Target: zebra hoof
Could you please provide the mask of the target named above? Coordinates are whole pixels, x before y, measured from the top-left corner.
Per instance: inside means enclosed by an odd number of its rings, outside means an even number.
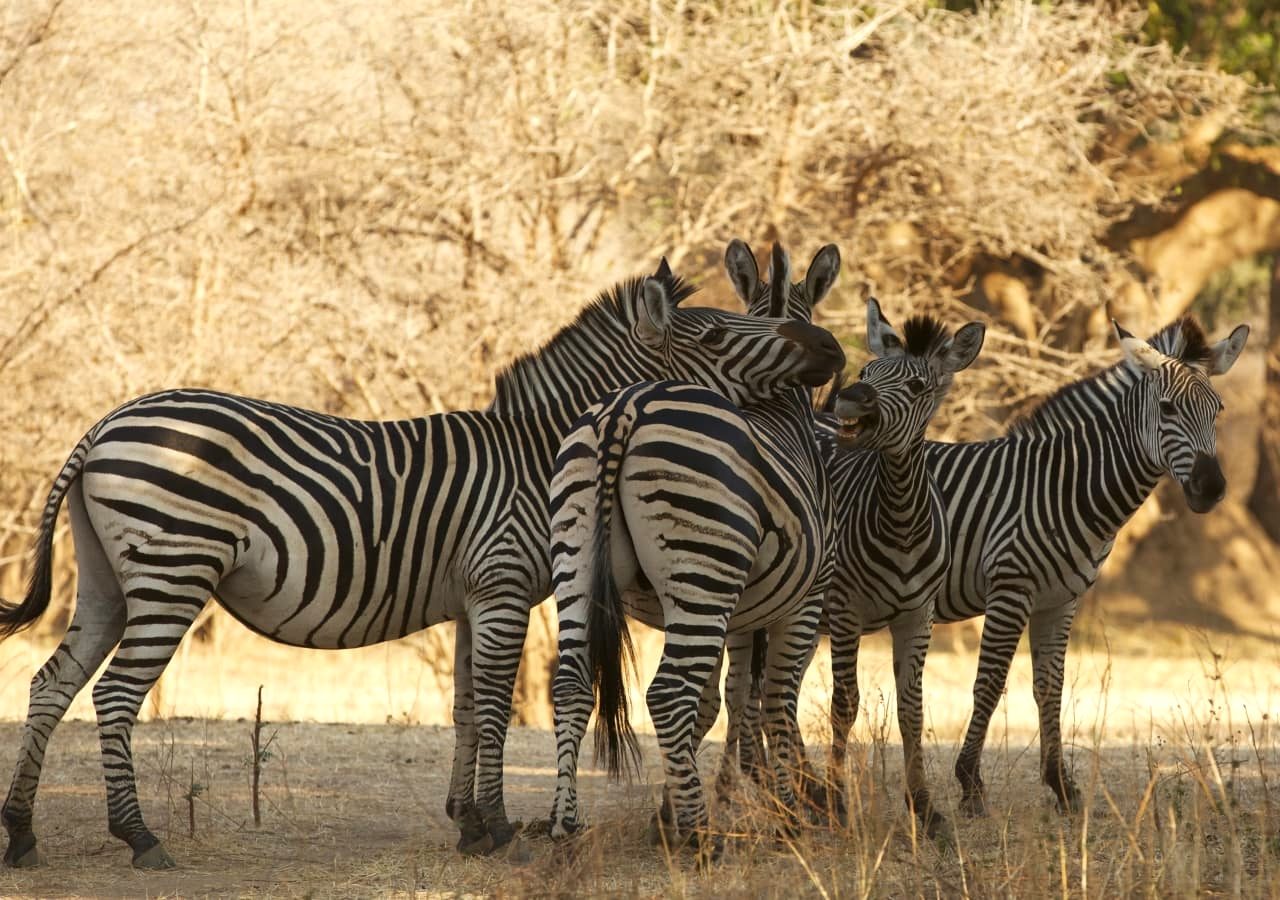
[[[1063,796],[1057,797],[1057,807],[1060,814],[1065,815],[1073,815],[1081,813],[1084,807],[1083,795],[1073,784],[1067,784]]]
[[[12,837],[4,855],[3,860],[5,866],[15,868],[33,868],[39,866],[41,862],[36,848],[36,840],[34,834],[27,833]]]
[[[505,820],[488,823],[487,831],[492,840],[492,852],[500,850],[510,844],[516,836],[520,823],[511,823]]]
[[[651,816],[646,834],[646,841],[652,847],[662,846],[675,847],[680,840],[679,831],[673,820],[674,814],[665,798],[658,810]]]
[[[723,856],[724,848],[724,838],[720,835],[711,835],[702,833],[695,836],[695,858],[696,866],[699,871],[705,872],[720,861]]]
[[[494,849],[494,843],[493,836],[486,831],[478,837],[469,840],[466,834],[460,839],[456,849],[464,856],[485,856],[491,854]]]
[[[966,817],[973,818],[985,818],[989,816],[989,812],[985,800],[983,793],[979,792],[971,793],[963,796],[960,802],[960,810]]]
[[[163,870],[175,868],[176,863],[159,842],[149,848],[134,855],[132,864],[135,868],[149,870]]]
[[[941,849],[953,847],[955,842],[954,832],[950,823],[946,818],[936,813],[932,813],[922,822],[924,835]]]

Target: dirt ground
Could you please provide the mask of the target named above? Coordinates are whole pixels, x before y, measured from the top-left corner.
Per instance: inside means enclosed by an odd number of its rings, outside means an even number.
[[[1066,708],[1068,756],[1089,802],[1085,814],[1063,819],[1038,781],[1034,719],[1020,665],[993,728],[984,765],[993,815],[985,820],[958,820],[953,843],[938,846],[915,835],[901,804],[901,763],[895,728],[871,691],[852,768],[853,825],[845,831],[810,829],[793,840],[779,840],[757,794],[712,812],[715,824],[729,833],[725,860],[705,875],[684,855],[669,856],[645,841],[646,824],[658,797],[659,757],[651,737],[642,740],[647,770],[642,784],[612,784],[588,765],[582,776],[585,809],[594,830],[568,847],[530,839],[528,862],[463,858],[455,852],[456,831],[443,813],[453,744],[449,726],[400,724],[270,723],[264,733],[274,738],[263,772],[263,827],[252,824],[249,783],[251,721],[170,718],[140,723],[134,747],[145,815],[180,866],[163,874],[134,872],[125,846],[108,835],[95,728],[86,720],[64,722],[51,744],[35,818],[43,866],[34,870],[0,869],[1,896],[238,896],[329,897],[400,895],[445,896],[1002,896],[1233,893],[1280,897],[1280,809],[1271,798],[1280,767],[1275,655],[1244,647],[1200,663],[1076,652]],[[967,708],[961,684],[947,688],[968,664],[933,654],[936,723],[927,746],[929,776],[946,814],[955,818],[957,795],[950,773]],[[545,729],[514,728],[508,744],[507,795],[511,817],[531,821],[547,814],[554,784],[554,740]],[[6,768],[20,740],[20,723],[0,723]],[[704,776],[714,771],[721,746],[712,742],[700,758]],[[811,755],[820,757],[824,735],[810,722]],[[872,652],[871,682],[884,681]],[[188,799],[195,785],[193,836]]]

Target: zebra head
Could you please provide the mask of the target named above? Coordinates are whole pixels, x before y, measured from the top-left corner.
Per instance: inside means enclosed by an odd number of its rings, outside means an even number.
[[[795,387],[822,385],[844,366],[844,353],[838,341],[825,329],[789,317],[751,315],[708,308],[681,309],[668,300],[664,271],[669,274],[664,262],[654,277],[645,279],[636,299],[634,332],[639,341],[659,356],[659,364],[669,378],[701,384],[715,389],[738,406],[773,397]]]
[[[1243,350],[1250,332],[1247,324],[1236,327],[1228,337],[1210,346],[1200,325],[1192,318],[1180,319],[1143,342],[1112,321],[1127,361],[1140,378],[1134,412],[1139,438],[1150,459],[1181,485],[1189,508],[1200,514],[1211,510],[1225,495],[1226,481],[1217,457],[1215,423],[1224,405],[1209,379],[1229,370]]]
[[[928,315],[908,318],[901,337],[883,314],[876,298],[868,299],[868,347],[875,356],[860,372],[858,381],[838,393],[834,410],[840,422],[839,436],[843,442],[900,455],[923,443],[927,426],[950,387],[955,373],[971,365],[980,350],[985,336],[985,326],[978,322],[968,323],[952,335],[946,327]]]

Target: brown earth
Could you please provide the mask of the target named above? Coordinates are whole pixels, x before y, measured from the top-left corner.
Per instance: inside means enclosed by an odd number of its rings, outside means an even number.
[[[253,828],[249,795],[250,721],[171,719],[140,723],[134,741],[144,812],[181,867],[165,873],[134,872],[125,846],[106,834],[104,794],[94,726],[86,721],[64,722],[51,744],[35,820],[44,865],[36,870],[0,870],[0,896],[246,896],[341,897],[395,894],[533,896],[575,895],[678,896],[1033,896],[1051,892],[1098,896],[1150,891],[1162,895],[1228,891],[1238,879],[1243,896],[1280,896],[1280,814],[1269,788],[1280,774],[1279,677],[1274,653],[1241,644],[1207,647],[1202,660],[1077,652],[1071,656],[1064,722],[1071,763],[1089,798],[1089,812],[1071,821],[1060,818],[1037,778],[1035,723],[1025,652],[1018,657],[1007,697],[993,724],[985,768],[994,814],[989,820],[959,822],[951,850],[914,841],[900,803],[901,765],[892,718],[884,704],[889,662],[885,648],[870,641],[863,670],[866,702],[854,755],[855,827],[846,832],[809,831],[790,842],[776,840],[756,796],[712,813],[717,826],[732,832],[725,861],[706,877],[684,855],[670,860],[643,840],[649,815],[657,800],[658,754],[650,736],[641,737],[647,770],[641,784],[612,784],[587,764],[582,777],[585,810],[596,828],[568,849],[531,839],[529,863],[462,858],[453,848],[457,833],[443,812],[453,745],[450,727],[391,724],[270,723],[271,753],[263,768],[263,826]],[[929,664],[928,771],[945,811],[954,817],[956,793],[949,774],[967,711],[973,657],[935,653]],[[548,731],[515,727],[508,742],[507,793],[511,817],[530,821],[547,814],[554,785],[554,740]],[[825,740],[814,703],[803,716],[814,756]],[[0,745],[10,760],[20,740],[20,725],[0,724]],[[278,676],[267,690],[306,692],[309,678]],[[714,743],[700,756],[703,774],[714,771],[720,746]],[[830,667],[820,656],[811,677],[819,694]],[[195,783],[193,836],[186,798]]]

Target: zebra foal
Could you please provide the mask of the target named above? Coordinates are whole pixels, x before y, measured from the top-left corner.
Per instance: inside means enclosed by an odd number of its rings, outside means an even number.
[[[49,604],[54,524],[64,498],[69,510],[79,572],[75,612],[62,643],[32,680],[29,710],[13,781],[0,813],[9,838],[3,862],[17,867],[38,863],[32,811],[47,742],[71,701],[109,654],[112,658],[93,690],[106,782],[109,831],[131,847],[135,867],[170,867],[174,862],[144,822],[137,795],[130,740],[140,705],[211,594],[232,616],[261,635],[294,646],[333,649],[378,644],[448,620],[455,620],[455,762],[446,810],[461,831],[460,850],[482,853],[511,840],[502,789],[502,757],[513,687],[531,608],[550,593],[548,487],[556,450],[578,414],[606,391],[634,382],[673,376],[704,384],[739,404],[828,377],[830,334],[806,323],[676,306],[692,291],[663,262],[655,277],[628,281],[599,297],[553,339],[500,374],[490,408],[388,422],[357,421],[208,390],[173,390],[131,400],[94,425],[76,446],[54,483],[43,511],[29,592],[20,604],[0,604],[0,637],[36,620]]]
[[[704,860],[718,856],[720,841],[708,838],[708,815],[694,756],[699,740],[698,707],[721,654],[727,631],[767,628],[772,639],[766,670],[766,725],[780,766],[795,765],[789,750],[794,744],[800,666],[811,645],[830,568],[827,540],[831,516],[831,495],[816,452],[809,392],[797,389],[739,410],[712,393],[692,385],[662,382],[627,388],[606,397],[585,413],[563,444],[551,485],[553,567],[558,609],[560,663],[553,682],[558,776],[550,824],[553,837],[564,837],[582,827],[576,791],[577,759],[589,716],[598,702],[597,749],[616,776],[638,752],[628,719],[623,661],[630,648],[624,612],[665,631],[664,653],[646,695],[666,770],[662,822],[674,828],[673,838],[692,840]],[[753,312],[807,321],[838,275],[839,253],[832,244],[818,252],[803,283],[791,286],[786,254],[775,244],[768,285],[761,283],[753,254],[743,242],[732,242],[725,261],[735,288]],[[834,341],[828,359],[828,376],[844,368],[844,354]],[[779,782],[785,808],[795,806],[788,779]]]
[[[925,433],[956,373],[972,364],[984,341],[985,325],[972,321],[952,335],[940,322],[928,317],[908,318],[899,337],[872,299],[868,305],[868,347],[874,357],[861,371],[858,382],[837,394],[833,411],[841,426],[836,440],[822,434],[818,443],[832,483],[836,510],[835,563],[832,581],[823,602],[831,642],[833,691],[831,702],[832,745],[829,763],[839,811],[849,733],[855,721],[860,698],[856,665],[861,635],[888,627],[892,635],[899,729],[902,738],[908,801],[930,838],[945,832],[948,825],[932,804],[924,772],[921,740],[923,728],[922,673],[931,635],[935,601],[951,561],[944,502],[926,465]],[[849,443],[854,447],[846,451],[836,445]]]
[[[910,317],[899,334],[885,317],[876,299],[868,300],[867,347],[872,354],[853,385],[834,390],[828,399],[838,431],[818,430],[818,448],[831,482],[835,508],[833,576],[823,600],[824,626],[831,637],[833,695],[831,702],[832,743],[828,781],[837,815],[843,816],[842,784],[849,732],[856,718],[859,701],[857,661],[861,635],[888,627],[892,634],[899,726],[902,735],[908,802],[931,837],[948,828],[933,806],[924,775],[921,742],[923,723],[921,679],[932,626],[934,601],[951,563],[944,505],[926,465],[925,432],[957,373],[971,365],[982,347],[986,327],[973,321],[952,334],[942,323],[928,316]],[[757,679],[759,656],[745,640],[733,645],[725,695],[745,697],[749,691],[748,674]],[[744,758],[750,769],[761,751],[754,720],[759,708],[748,703]],[[731,720],[721,780],[726,784],[732,774],[733,752],[743,731]],[[708,724],[715,716],[714,696],[709,696],[710,706],[701,712]],[[731,719],[744,703],[730,701]],[[825,806],[827,801],[814,796],[815,805]]]

